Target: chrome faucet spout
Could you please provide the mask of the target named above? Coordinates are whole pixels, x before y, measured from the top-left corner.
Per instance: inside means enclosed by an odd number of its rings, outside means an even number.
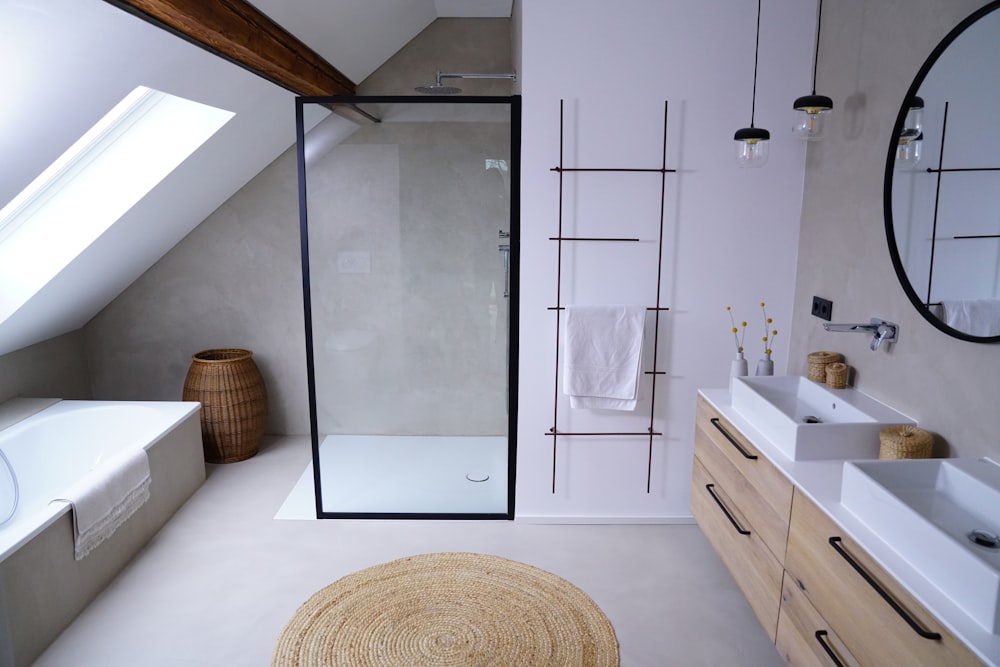
[[[869,324],[859,323],[823,323],[824,330],[832,332],[858,332],[872,334],[873,336],[870,347],[871,351],[877,351],[883,342],[889,343],[898,341],[898,325],[883,320],[879,318],[871,318]]]
[[[839,323],[826,323],[822,325],[826,331],[835,332],[852,332],[856,331],[873,333],[877,331],[878,326],[875,324],[861,324]]]

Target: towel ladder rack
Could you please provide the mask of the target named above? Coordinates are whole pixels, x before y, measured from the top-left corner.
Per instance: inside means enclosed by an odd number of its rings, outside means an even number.
[[[646,493],[650,494],[651,488],[654,438],[664,434],[654,429],[655,416],[656,382],[658,376],[667,374],[658,367],[658,350],[660,314],[670,309],[661,305],[661,293],[666,193],[666,175],[678,171],[667,167],[667,129],[669,102],[664,102],[663,121],[662,162],[660,167],[654,168],[589,167],[585,168],[564,166],[564,101],[560,99],[559,154],[559,165],[549,170],[558,174],[559,184],[558,234],[548,239],[557,243],[556,305],[547,309],[556,313],[555,334],[555,365],[552,427],[544,434],[552,438],[552,468],[551,493],[556,494],[558,441],[560,437],[582,437],[591,436],[648,438]],[[560,396],[559,387],[560,361],[560,311],[565,310],[561,299],[563,242],[641,242],[639,238],[564,236],[563,229],[564,174],[576,172],[630,172],[660,174],[660,201],[655,305],[646,308],[654,313],[652,369],[642,372],[651,379],[649,427],[644,431],[620,431],[598,432],[562,431],[558,429]]]
[[[945,101],[942,121],[940,145],[937,168],[929,167],[925,171],[930,174],[936,174],[935,195],[932,219],[926,294],[924,302],[931,306],[931,300],[934,275],[936,246],[939,238],[949,239],[946,237],[938,237],[939,209],[942,184],[942,174],[949,173],[1000,171],[1000,167],[960,167],[944,168],[945,143],[948,124],[949,101]],[[950,237],[951,240],[969,240],[992,239],[1000,238],[998,234],[972,234],[968,235],[955,235]]]

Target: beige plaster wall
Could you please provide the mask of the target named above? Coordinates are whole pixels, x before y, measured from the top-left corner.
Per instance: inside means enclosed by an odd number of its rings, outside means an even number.
[[[431,108],[400,104],[383,110],[383,123],[362,128],[307,169],[312,323],[318,429],[322,433],[423,435],[502,435],[507,433],[505,356],[509,321],[498,230],[509,230],[509,177],[494,164],[510,160],[510,123],[493,120],[506,107],[444,104]],[[428,116],[436,120],[459,113],[462,121],[424,122],[407,118]]]
[[[77,331],[42,342],[5,355],[0,356],[0,403],[14,397],[36,397],[78,399],[90,399],[91,395],[85,358],[84,339],[81,333]]]
[[[856,387],[917,419],[922,427],[937,433],[936,455],[1000,456],[1000,414],[995,407],[1000,390],[1000,346],[977,344],[950,338],[925,321],[909,303],[894,273],[885,236],[883,218],[883,173],[893,125],[906,91],[926,57],[951,28],[984,3],[979,0],[909,0],[905,3],[882,0],[842,0],[824,4],[816,91],[834,98],[835,108],[828,138],[808,148],[789,373],[806,374],[806,354],[817,349],[841,351],[853,368]],[[832,299],[834,322],[867,322],[873,315],[900,324],[900,341],[887,350],[869,351],[869,338],[856,334],[824,332],[820,320],[809,314],[813,294]]]
[[[278,434],[304,434],[309,432],[304,329],[299,244],[297,182],[294,147],[290,148],[208,218],[90,322],[83,330],[95,398],[122,400],[178,400],[192,353],[214,347],[242,347],[251,349],[267,385],[271,408],[266,432]],[[510,22],[502,19],[438,19],[359,86],[359,94],[413,94],[413,87],[433,83],[434,71],[502,71],[510,66]],[[467,93],[509,94],[509,84],[475,81],[461,84]]]

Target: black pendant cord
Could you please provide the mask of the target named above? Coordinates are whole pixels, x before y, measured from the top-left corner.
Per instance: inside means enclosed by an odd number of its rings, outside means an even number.
[[[822,9],[823,1],[819,0],[818,7],[818,13],[816,34],[816,38],[812,84],[812,95],[816,96],[816,85],[818,62],[818,57],[822,20]]]
[[[754,128],[756,87],[757,83],[757,75],[759,51],[760,20],[761,14],[761,8],[762,0],[758,0],[758,10],[756,31],[755,52],[754,78],[753,81],[752,108],[750,128]]]

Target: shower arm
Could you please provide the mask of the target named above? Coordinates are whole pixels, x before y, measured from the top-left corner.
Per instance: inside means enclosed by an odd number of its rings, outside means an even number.
[[[516,73],[453,73],[436,71],[436,85],[441,86],[441,79],[448,78],[471,79],[508,79],[516,81]]]

